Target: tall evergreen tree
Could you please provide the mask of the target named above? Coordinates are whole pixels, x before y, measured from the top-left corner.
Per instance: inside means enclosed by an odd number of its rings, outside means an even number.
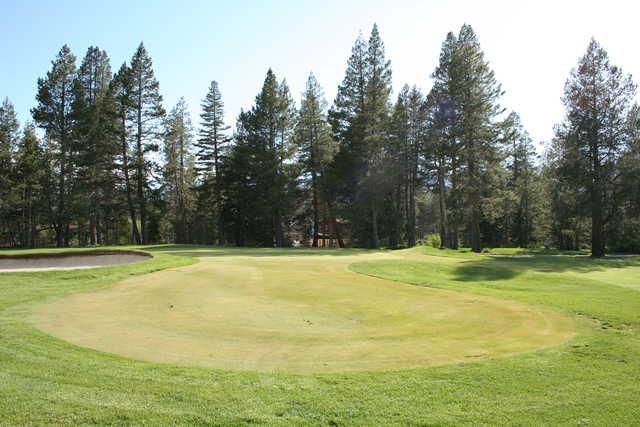
[[[154,75],[152,60],[141,42],[131,60],[130,69],[130,95],[132,110],[132,136],[134,141],[135,153],[134,157],[136,189],[136,196],[140,218],[140,225],[143,245],[148,243],[146,191],[148,191],[150,167],[148,153],[158,151],[158,141],[162,132],[162,119],[165,113],[162,104],[162,97],[159,91],[159,84]]]
[[[201,121],[198,141],[193,145],[197,148],[196,157],[197,167],[203,189],[201,196],[204,203],[213,202],[213,215],[216,231],[215,235],[219,245],[224,243],[224,226],[222,214],[222,198],[223,184],[221,176],[222,163],[227,151],[230,140],[228,133],[229,127],[224,124],[224,105],[217,81],[212,81],[208,92],[202,103]],[[212,186],[213,200],[208,197]],[[207,211],[212,206],[206,206]]]
[[[79,205],[78,210],[88,217],[89,242],[93,244],[104,243],[108,231],[107,222],[111,221],[115,211],[116,197],[114,190],[116,185],[115,164],[119,149],[116,102],[111,85],[111,67],[106,52],[92,46],[88,50],[79,68],[73,110],[74,122],[74,137],[78,159],[78,181],[79,193],[76,197]]]
[[[422,157],[425,121],[424,97],[415,86],[410,88],[406,84],[401,91],[393,110],[391,130],[392,142],[389,150],[390,154],[387,159],[387,174],[396,177],[396,187],[393,192],[394,217],[390,240],[390,246],[395,247],[404,236],[409,247],[416,245],[416,221],[417,209],[416,200],[420,182],[419,167]]]
[[[339,146],[338,151],[327,171],[328,185],[328,195],[327,202],[330,207],[331,216],[336,225],[335,230],[337,234],[341,234],[335,217],[341,217],[349,220],[350,234],[355,234],[354,230],[364,214],[356,201],[360,178],[365,170],[364,114],[368,76],[367,50],[367,42],[360,33],[353,46],[351,54],[348,60],[344,79],[339,86],[335,100],[328,114],[328,120],[332,127],[333,135]],[[366,240],[366,236],[362,239],[359,232],[355,240]],[[340,242],[341,236],[337,236]]]
[[[426,100],[426,137],[424,141],[423,152],[426,160],[425,167],[428,173],[434,177],[432,181],[438,197],[439,219],[439,230],[441,246],[448,248],[458,248],[458,232],[456,219],[452,214],[449,202],[456,189],[455,171],[457,167],[457,150],[458,146],[455,131],[459,113],[458,101],[453,96],[453,84],[449,70],[452,60],[452,55],[457,43],[457,37],[449,31],[442,46],[438,65],[432,75],[433,81],[433,86]]]
[[[587,214],[591,223],[591,253],[593,257],[602,257],[605,253],[606,231],[609,222],[620,207],[623,194],[618,180],[620,172],[619,160],[632,142],[633,130],[630,126],[629,117],[633,110],[636,87],[629,75],[624,74],[620,68],[611,64],[606,51],[592,38],[585,54],[571,73],[566,83],[563,100],[566,110],[565,121],[558,127],[554,143],[558,145],[560,176],[578,194],[585,194],[585,198],[578,202],[587,208]]]
[[[482,249],[481,228],[483,198],[490,196],[492,169],[498,166],[501,159],[497,144],[497,134],[496,125],[499,114],[503,111],[497,102],[502,94],[502,90],[486,60],[473,29],[468,25],[463,25],[461,29],[451,56],[448,72],[450,80],[449,93],[452,99],[456,100],[456,107],[459,116],[456,121],[454,132],[458,144],[457,153],[460,164],[459,177],[461,196],[465,214],[470,246],[475,253]]]
[[[195,200],[194,189],[196,173],[194,156],[191,150],[193,131],[191,121],[185,99],[181,98],[166,119],[166,126],[164,142],[164,198],[166,205],[167,219],[171,227],[169,239],[172,243],[190,243],[192,238],[190,229]]]
[[[262,88],[251,111],[240,115],[235,138],[236,142],[229,160],[227,182],[230,190],[227,211],[234,212],[233,224],[234,240],[240,244],[247,244],[252,241],[261,246],[285,246],[285,221],[290,215],[295,197],[295,165],[292,161],[295,151],[295,146],[291,138],[294,114],[292,101],[285,83],[278,83],[275,74],[269,68]]]
[[[505,233],[504,240],[506,244],[526,247],[533,241],[534,219],[537,215],[537,200],[538,186],[536,182],[537,173],[535,161],[537,154],[529,135],[524,129],[517,113],[511,113],[505,121],[504,140],[505,138],[507,180],[506,184],[508,196],[506,199],[508,204],[505,210],[506,223],[504,229]]]
[[[389,98],[391,90],[391,72],[390,63],[385,59],[384,46],[377,27],[375,24],[367,43],[361,36],[357,39],[348,62],[345,77],[339,88],[334,105],[330,112],[330,119],[335,137],[340,145],[340,150],[332,167],[338,187],[334,192],[350,221],[354,239],[371,247],[378,247],[380,243],[378,224],[378,215],[387,190],[382,170],[383,162],[389,140],[388,128],[389,124]]]
[[[132,241],[137,244],[142,244],[142,238],[138,226],[136,209],[133,192],[133,178],[131,170],[134,165],[129,144],[132,133],[132,115],[134,112],[133,108],[131,68],[125,63],[121,67],[112,80],[110,89],[113,94],[115,101],[116,123],[117,134],[119,142],[120,168],[124,185],[124,191],[131,229],[131,233]]]
[[[380,247],[379,224],[379,215],[387,192],[391,189],[385,185],[387,181],[384,175],[384,161],[388,150],[389,136],[389,105],[391,89],[391,69],[390,62],[385,57],[384,45],[382,41],[376,24],[374,24],[368,43],[367,61],[368,65],[368,77],[365,101],[365,122],[366,170],[362,182],[363,198],[370,216],[370,248],[376,248]]]
[[[40,224],[42,220],[41,215],[43,208],[43,184],[44,174],[47,169],[44,156],[33,125],[27,125],[16,147],[15,164],[15,183],[13,190],[15,197],[17,214],[19,219],[19,239],[21,247],[33,248],[37,246],[39,242],[38,237]]]
[[[11,234],[10,225],[12,217],[12,207],[11,190],[14,184],[13,167],[13,157],[18,139],[19,125],[13,104],[6,97],[0,106],[0,244],[11,240]]]
[[[327,103],[323,96],[323,92],[315,76],[311,73],[308,78],[300,109],[296,126],[296,142],[300,149],[303,176],[305,176],[305,185],[311,193],[312,227],[312,246],[317,248],[320,230],[320,219],[327,196],[325,177],[327,167],[335,153],[335,144],[331,136],[331,130],[327,122],[326,113]]]
[[[47,74],[45,78],[38,79],[38,92],[36,98],[38,105],[32,109],[32,115],[38,126],[44,129],[49,143],[50,151],[54,157],[56,178],[54,193],[49,195],[52,199],[51,208],[51,220],[56,236],[56,245],[61,246],[70,246],[70,224],[73,219],[71,209],[71,181],[75,173],[75,161],[74,144],[72,132],[73,126],[72,107],[75,97],[74,84],[77,74],[75,59],[68,46],[64,44],[52,64],[52,68]]]

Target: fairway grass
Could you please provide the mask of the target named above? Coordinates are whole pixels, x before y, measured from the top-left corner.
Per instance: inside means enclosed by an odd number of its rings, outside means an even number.
[[[0,274],[0,424],[15,425],[71,424],[292,425],[637,425],[640,418],[640,278],[634,273],[640,266],[639,258],[594,260],[543,256],[518,259],[499,258],[420,248],[398,252],[295,250],[214,250],[204,247],[149,247],[155,258],[128,265],[87,270]],[[350,284],[377,283],[381,290],[408,289],[433,298],[459,293],[458,297],[495,301],[498,307],[518,307],[552,314],[565,322],[569,317],[577,334],[569,340],[541,350],[428,367],[357,372],[289,373],[280,369],[251,371],[211,368],[140,360],[77,345],[42,331],[33,324],[50,308],[79,298],[104,296],[108,301],[129,287],[162,286],[143,279],[175,270],[197,271],[208,263],[235,262],[242,271],[248,266],[262,271],[263,278],[278,269],[293,277],[299,272],[280,266],[278,256],[302,267],[308,260],[319,277],[338,270]],[[322,299],[314,292],[314,314],[322,318]],[[166,301],[176,298],[176,285],[188,286],[187,280],[175,281]],[[386,305],[407,308],[408,303],[387,299]],[[247,280],[240,282],[248,291],[254,282]],[[291,333],[302,331],[306,326],[296,324]],[[275,282],[269,292],[283,290]],[[231,293],[235,305],[242,294]],[[267,302],[279,301],[274,295],[269,295]],[[311,281],[312,271],[302,274]],[[385,310],[376,308],[378,319]],[[340,288],[331,290],[336,299]]]
[[[356,261],[381,260],[393,262],[405,259],[401,253],[376,253],[340,256],[242,256],[231,253],[207,257],[204,252],[195,265],[171,269],[129,279],[109,288],[73,295],[38,309],[33,319],[35,325],[44,331],[78,345],[143,360],[237,370],[282,371],[299,373],[378,370],[423,367],[519,353],[560,344],[574,335],[574,320],[548,309],[464,293],[405,285],[352,272],[347,267]]]

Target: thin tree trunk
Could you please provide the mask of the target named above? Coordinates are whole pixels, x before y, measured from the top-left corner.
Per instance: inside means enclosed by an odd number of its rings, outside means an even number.
[[[132,235],[135,243],[139,245],[142,243],[140,234],[138,229],[135,209],[133,201],[132,194],[129,172],[128,157],[128,151],[125,134],[122,138],[123,170],[125,181],[125,186],[127,202],[130,217],[132,225]],[[123,130],[125,124],[123,119]]]
[[[441,241],[440,248],[448,248],[452,247],[450,236],[449,229],[447,214],[446,201],[446,189],[445,185],[444,172],[441,165],[438,169],[438,178],[437,176],[438,184],[439,207],[440,219],[440,237]]]
[[[313,208],[313,238],[312,247],[318,247],[319,229],[319,215],[318,211],[319,211],[317,191],[316,184],[317,186],[317,180],[316,173],[315,169],[312,169],[312,176]]]
[[[334,212],[331,201],[330,195],[327,199],[327,206],[328,214],[331,219],[332,226],[337,239],[339,248],[344,248],[345,246],[344,241],[342,237],[341,231]]]
[[[592,151],[593,179],[591,194],[591,257],[598,258],[605,256],[605,249],[603,227],[604,229],[604,221],[602,201],[602,187],[600,173],[599,151],[596,143],[592,141]]]
[[[148,244],[148,239],[146,221],[146,204],[144,198],[145,174],[144,156],[142,144],[142,134],[143,130],[142,113],[142,101],[141,96],[143,88],[139,86],[138,91],[138,95],[136,108],[137,120],[136,151],[137,169],[137,196],[140,214],[140,224],[142,239],[142,244]],[[140,75],[137,81],[141,82],[142,78]]]
[[[379,238],[378,230],[377,209],[375,205],[376,204],[372,204],[371,211],[372,228],[371,243],[371,247],[374,249],[378,249],[380,245]]]

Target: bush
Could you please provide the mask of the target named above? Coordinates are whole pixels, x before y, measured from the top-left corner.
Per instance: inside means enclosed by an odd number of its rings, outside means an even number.
[[[439,234],[430,234],[425,237],[425,244],[434,248],[440,248],[441,244],[441,240]]]

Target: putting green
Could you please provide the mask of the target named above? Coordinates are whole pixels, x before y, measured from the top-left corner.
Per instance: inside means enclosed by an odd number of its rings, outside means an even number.
[[[324,255],[240,256],[231,252],[208,257],[205,251],[197,264],[134,277],[107,288],[70,296],[39,308],[33,315],[33,321],[41,330],[81,346],[143,360],[238,370],[313,372],[386,370],[469,361],[534,350],[559,344],[573,336],[574,324],[571,319],[555,311],[494,298],[408,285],[354,273],[347,268],[354,261],[402,258],[402,253],[366,253],[341,256]],[[461,261],[440,259],[448,263]]]

